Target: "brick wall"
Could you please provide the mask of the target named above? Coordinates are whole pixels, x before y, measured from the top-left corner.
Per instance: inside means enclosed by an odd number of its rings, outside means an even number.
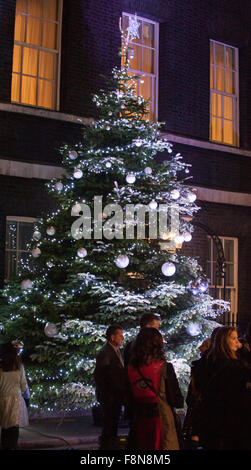
[[[250,281],[251,249],[251,208],[224,204],[219,204],[204,202],[200,202],[201,209],[198,213],[195,220],[201,222],[210,228],[217,236],[233,237],[238,238],[238,312],[240,324],[240,328],[244,329],[251,320],[251,312],[249,307],[250,301]],[[200,228],[195,227],[192,242],[188,243],[184,243],[182,251],[185,255],[197,258],[202,267],[206,272],[207,248],[207,233]]]

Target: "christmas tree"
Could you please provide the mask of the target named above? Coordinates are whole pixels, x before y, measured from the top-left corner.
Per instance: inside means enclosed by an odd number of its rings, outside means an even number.
[[[161,123],[149,121],[148,102],[135,93],[135,77],[129,74],[128,40],[138,31],[132,24],[123,35],[123,68],[113,68],[112,78],[108,80],[106,89],[93,97],[100,117],[91,125],[84,127],[81,142],[62,146],[62,164],[65,169],[65,177],[48,182],[48,191],[56,202],[56,209],[38,220],[31,242],[30,262],[24,264],[18,279],[8,284],[3,292],[5,302],[1,309],[2,323],[4,339],[18,339],[24,342],[26,372],[32,394],[32,406],[34,410],[70,410],[81,407],[86,408],[96,402],[93,375],[96,355],[105,342],[105,332],[108,325],[118,323],[124,328],[126,341],[131,340],[137,334],[140,315],[145,312],[153,312],[161,316],[161,331],[166,342],[167,359],[173,363],[181,385],[185,386],[189,379],[190,363],[198,354],[197,348],[204,338],[209,337],[215,325],[215,302],[207,293],[208,283],[197,261],[181,254],[182,242],[191,240],[193,228],[191,221],[198,209],[195,203],[196,197],[188,185],[190,169],[167,141],[161,137]],[[158,158],[161,151],[164,158]]]

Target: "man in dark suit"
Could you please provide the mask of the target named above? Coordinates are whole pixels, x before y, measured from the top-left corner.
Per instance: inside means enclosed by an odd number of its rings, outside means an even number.
[[[96,357],[96,365],[94,375],[96,386],[96,396],[102,407],[103,413],[103,427],[100,442],[100,449],[112,450],[117,448],[117,430],[123,402],[124,404],[125,394],[125,373],[123,360],[119,349],[124,341],[123,330],[121,326],[117,324],[115,324],[108,327],[106,334],[107,342]]]

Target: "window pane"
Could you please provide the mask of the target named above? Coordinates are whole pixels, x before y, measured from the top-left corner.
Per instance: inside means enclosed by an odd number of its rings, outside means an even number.
[[[21,46],[18,46],[14,45],[13,52],[13,72],[21,72]]]
[[[37,18],[28,17],[27,20],[27,37],[26,42],[37,46],[41,46],[41,40],[42,24],[41,20],[35,19]]]
[[[224,245],[224,253],[226,261],[233,262],[234,260],[234,240],[225,240]]]
[[[5,278],[9,280],[10,280],[16,277],[17,271],[17,256],[16,252],[6,252],[5,257]]]
[[[234,69],[235,67],[235,60],[234,62],[235,57],[234,53],[234,49],[230,47],[226,47],[226,67]]]
[[[234,130],[233,121],[231,121],[223,120],[223,139],[224,143],[233,144],[234,142]]]
[[[212,140],[221,141],[222,141],[222,120],[219,118],[212,117],[212,123],[211,132]]]
[[[216,43],[215,46],[215,65],[219,65],[224,67],[224,46]]]
[[[224,69],[222,69],[218,67],[216,67],[215,70],[215,89],[220,91],[224,91],[225,89],[225,82],[224,73]]]
[[[213,44],[210,40],[210,64],[213,64]]]
[[[36,105],[36,82],[37,82],[36,78],[29,77],[23,76],[22,78],[21,97],[21,102],[25,104]]]
[[[222,115],[222,97],[221,95],[216,93],[212,93],[212,114],[215,116],[221,117]]]
[[[54,62],[55,56],[53,53],[49,53],[41,51],[40,50],[39,61],[39,77],[43,78],[52,79],[54,78]]]
[[[44,0],[43,3],[43,17],[48,19],[56,21],[57,19],[57,6],[58,8],[57,2],[58,4],[57,0]]]
[[[39,106],[47,108],[52,108],[53,106],[53,82],[45,80],[38,80],[38,106]]]
[[[30,75],[37,76],[37,66],[38,54],[38,50],[30,48],[24,47],[23,50],[23,68],[22,72],[25,74]]]
[[[234,286],[234,268],[233,264],[227,264],[226,267],[226,285],[229,286]]]
[[[45,21],[44,20],[43,27],[43,41],[42,46],[46,48],[53,49],[57,49],[57,33],[56,35],[57,28],[56,24]]]
[[[26,0],[16,0],[16,11],[22,12],[26,13]]]
[[[154,74],[154,52],[152,49],[144,48],[143,49],[143,65],[142,70],[145,72]]]
[[[131,44],[130,47],[131,47],[130,64],[130,68],[134,70],[138,70],[141,71],[141,47],[137,45]]]
[[[28,14],[35,16],[42,17],[42,11],[43,0],[28,0]]]
[[[19,222],[19,231],[18,250],[26,250],[28,249],[27,244],[31,242],[32,238],[33,230],[33,223],[23,222]]]
[[[150,47],[154,47],[154,25],[149,23],[144,23],[144,21],[142,26],[143,28],[142,40],[142,44]]]
[[[139,93],[143,98],[148,100],[151,96],[151,77],[147,76],[143,76],[139,81]]]
[[[25,42],[25,23],[26,17],[23,15],[16,14],[15,25],[14,36],[14,40],[16,41]]]
[[[224,118],[233,120],[233,99],[229,97],[224,96],[223,99],[223,100]]]
[[[210,88],[214,88],[214,79],[213,81],[214,68],[212,65],[210,68]]]
[[[8,249],[12,249],[12,250],[17,248],[17,223],[13,221],[14,222],[11,222],[7,221],[6,228],[6,248]]]
[[[20,98],[20,76],[16,74],[12,74],[12,78],[11,93],[11,100],[17,102],[19,102]]]
[[[226,70],[226,92],[228,93],[235,94],[235,72],[233,72],[230,70]]]

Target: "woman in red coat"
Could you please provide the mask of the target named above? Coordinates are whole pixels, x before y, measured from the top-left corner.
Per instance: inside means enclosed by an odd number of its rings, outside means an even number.
[[[133,426],[134,450],[179,450],[179,442],[176,427],[173,407],[183,408],[183,400],[172,364],[166,362],[163,350],[163,340],[161,335],[157,329],[153,328],[143,328],[137,336],[133,353],[128,369],[128,376],[129,384],[133,405]]]

